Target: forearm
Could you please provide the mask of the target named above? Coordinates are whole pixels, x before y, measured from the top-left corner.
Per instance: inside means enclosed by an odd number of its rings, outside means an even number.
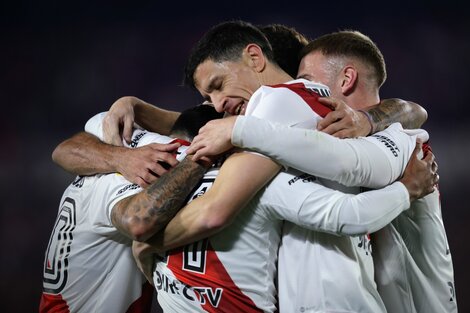
[[[250,153],[243,152],[234,154],[225,161],[212,187],[203,195],[191,201],[172,219],[165,229],[164,233],[153,242],[161,249],[165,250],[177,247],[211,236],[230,224],[237,215],[263,186],[268,183],[279,170],[280,166],[268,158]]]
[[[427,118],[427,113],[425,109],[416,103],[395,98],[383,100],[378,104],[365,109],[369,115],[372,125],[372,129],[371,133],[375,133],[379,131],[383,130],[393,123],[398,122],[402,124],[404,128],[413,129],[419,128],[423,125]]]
[[[135,97],[135,104],[134,109],[135,119],[136,123],[145,129],[164,135],[169,135],[174,123],[180,114],[179,112],[161,109]]]
[[[329,232],[341,235],[355,236],[374,232],[384,227],[410,206],[410,197],[406,187],[400,182],[396,182],[391,185],[379,190],[370,191],[355,195],[344,194],[337,192],[333,194],[328,190],[313,195],[306,200],[299,213],[296,223],[302,226],[313,230]],[[310,206],[316,207],[316,210],[309,209]]]
[[[401,131],[396,123],[393,130],[388,130],[386,135],[392,142],[401,143],[394,156],[387,145],[389,141],[378,137],[351,139],[339,139],[330,135],[314,130],[300,129],[272,123],[268,121],[256,119],[252,117],[238,117],[232,135],[232,143],[237,146],[256,151],[269,156],[285,166],[294,168],[309,174],[336,181],[349,186],[363,186],[373,188],[383,187],[397,179],[401,174],[415,144],[414,137],[408,135]]]
[[[171,171],[163,175],[155,182],[142,192],[134,196],[125,199],[117,203],[111,214],[112,222],[119,230],[133,239],[139,241],[145,241],[163,228],[175,215],[179,209],[183,206],[185,199],[203,176],[206,168],[188,158],[181,162]]]
[[[118,166],[116,156],[126,148],[112,146],[104,143],[94,136],[85,132],[81,132],[59,144],[52,153],[52,157],[53,161],[67,171],[79,175],[91,175],[99,173],[105,173],[116,172]]]

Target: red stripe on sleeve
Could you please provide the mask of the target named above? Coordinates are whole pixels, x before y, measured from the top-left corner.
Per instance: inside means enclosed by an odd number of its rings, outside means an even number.
[[[283,84],[273,85],[269,87],[276,88],[286,88],[296,93],[309,105],[312,110],[322,117],[325,117],[328,113],[332,111],[331,109],[318,101],[321,96],[313,90],[308,88],[302,83],[296,83],[292,84]]]

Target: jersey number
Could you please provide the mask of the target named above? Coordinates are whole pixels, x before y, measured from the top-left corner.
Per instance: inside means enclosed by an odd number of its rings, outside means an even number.
[[[43,288],[44,292],[56,294],[60,293],[63,289],[67,281],[68,275],[68,257],[70,253],[70,247],[73,240],[73,231],[76,225],[75,201],[71,198],[67,197],[62,204],[47,248],[44,265],[43,280]]]

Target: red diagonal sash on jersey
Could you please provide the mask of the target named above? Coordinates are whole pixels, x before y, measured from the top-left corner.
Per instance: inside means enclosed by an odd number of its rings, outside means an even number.
[[[183,249],[178,249],[169,255],[168,263],[168,267],[173,273],[177,279],[190,287],[206,287],[210,291],[215,293],[205,296],[212,297],[209,301],[202,301],[201,305],[206,312],[220,313],[225,312],[229,313],[234,312],[255,313],[263,311],[256,307],[255,303],[239,289],[230,276],[209,242],[207,247],[207,251],[205,273],[199,273],[183,270]],[[222,292],[217,294],[218,290]],[[194,292],[199,296],[198,292]],[[213,305],[215,302],[216,306]]]
[[[322,97],[318,93],[311,89],[307,87],[302,83],[296,83],[292,84],[283,84],[273,85],[269,87],[276,88],[286,88],[296,93],[309,105],[312,110],[322,117],[325,117],[328,113],[332,111],[330,108],[319,102],[318,103],[318,98]]]

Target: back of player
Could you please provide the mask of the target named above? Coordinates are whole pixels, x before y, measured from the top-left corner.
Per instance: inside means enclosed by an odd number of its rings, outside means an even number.
[[[152,298],[152,287],[148,284],[143,288],[145,281],[134,262],[130,248],[131,240],[125,237],[116,230],[111,223],[108,213],[113,204],[122,198],[124,188],[129,188],[129,183],[118,174],[110,174],[85,177],[79,177],[66,189],[61,200],[58,215],[46,252],[43,277],[43,291],[40,307],[40,312],[149,312]]]
[[[136,265],[131,250],[132,241],[117,230],[111,222],[111,211],[117,202],[142,190],[138,185],[130,183],[121,174],[112,174],[78,177],[64,192],[59,209],[58,216],[46,252],[43,277],[43,291],[40,307],[41,312],[150,312],[153,289],[145,280]],[[170,143],[175,139],[135,129],[130,147],[136,147],[151,143]],[[102,123],[104,112],[90,119],[84,128],[102,139]],[[178,158],[184,158],[184,150],[188,147],[183,145],[177,151]]]
[[[400,214],[392,223],[375,234],[373,238],[374,248],[374,261],[376,268],[376,279],[379,291],[389,312],[417,312],[422,313],[457,312],[457,307],[454,284],[452,261],[441,213],[439,191],[435,190],[432,194],[412,202],[411,209]]]
[[[283,226],[282,241],[279,251],[278,279],[279,283],[279,312],[368,312],[372,313],[381,312],[386,312],[384,304],[379,295],[374,279],[374,266],[369,235],[364,235],[352,237],[336,235],[307,229],[286,221]],[[360,192],[359,187],[346,187],[334,182],[318,178],[318,182],[325,186],[351,194],[356,194]]]

